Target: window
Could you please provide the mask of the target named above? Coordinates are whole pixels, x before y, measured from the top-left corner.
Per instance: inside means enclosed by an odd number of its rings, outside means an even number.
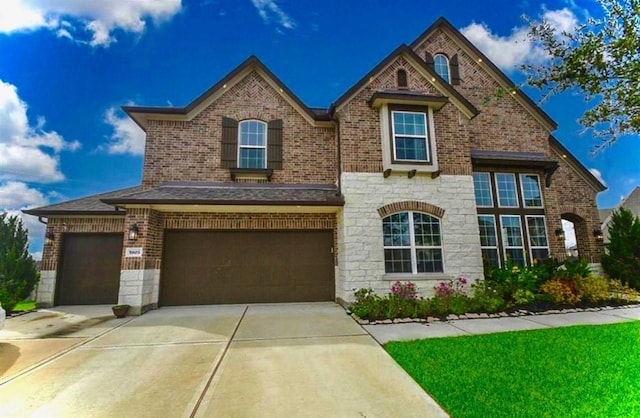
[[[432,273],[443,272],[443,259],[440,220],[430,215],[417,212],[400,212],[383,218],[383,236],[386,273]]]
[[[485,262],[492,267],[500,267],[500,260],[498,250],[498,241],[496,231],[495,216],[491,215],[479,215],[478,220],[480,232],[480,237],[482,253],[482,257]]]
[[[549,256],[549,249],[547,237],[545,220],[544,216],[526,216],[529,239],[530,253],[530,257],[533,264],[533,260],[546,260]]]
[[[539,208],[543,207],[542,197],[538,175],[532,174],[520,174],[520,180],[522,192],[523,202],[525,207]]]
[[[515,175],[510,173],[496,173],[495,178],[498,195],[498,203],[500,207],[518,207],[518,201],[517,197]]]
[[[477,172],[473,174],[476,205],[480,207],[492,207],[493,203],[491,186],[490,175],[489,173],[481,172]]]
[[[238,168],[252,168],[261,169],[266,168],[266,163],[267,127],[267,123],[257,120],[246,120],[239,123],[238,154]]]
[[[482,172],[474,172],[473,176],[480,237],[483,260],[493,267],[504,266],[508,259],[516,264],[523,265],[531,264],[536,260],[541,261],[547,259],[550,254],[540,179],[539,174],[525,174]]]
[[[429,162],[429,150],[427,132],[427,115],[423,112],[401,111],[391,111],[392,125],[392,140],[393,144],[394,160],[400,161],[419,162]]]
[[[436,73],[448,83],[450,83],[449,61],[446,56],[440,54],[434,55],[434,69]]]
[[[397,86],[400,88],[406,88],[408,87],[407,74],[406,70],[400,68],[397,72]]]

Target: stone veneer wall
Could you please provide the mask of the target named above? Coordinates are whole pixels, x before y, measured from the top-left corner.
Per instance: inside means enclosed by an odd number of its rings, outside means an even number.
[[[336,297],[352,301],[354,289],[371,288],[380,294],[388,293],[391,285],[397,279],[397,275],[385,277],[382,229],[382,218],[377,210],[386,205],[406,201],[423,202],[412,206],[425,208],[438,207],[445,211],[441,219],[444,263],[444,274],[435,274],[427,277],[408,275],[401,279],[413,281],[423,296],[430,296],[437,281],[464,275],[473,280],[483,278],[483,272],[472,176],[442,175],[435,179],[421,175],[408,179],[406,175],[392,175],[385,179],[381,173],[342,173],[342,185],[346,203],[338,219],[339,258]]]

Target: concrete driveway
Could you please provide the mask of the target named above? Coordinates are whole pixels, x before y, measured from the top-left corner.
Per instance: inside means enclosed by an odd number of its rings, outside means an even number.
[[[275,417],[390,417],[425,417],[446,415],[364,330],[333,303],[307,303],[303,304],[234,305],[163,308],[135,318],[114,319],[106,307],[70,307],[40,312],[9,320],[4,331],[0,331],[0,416],[110,416]]]

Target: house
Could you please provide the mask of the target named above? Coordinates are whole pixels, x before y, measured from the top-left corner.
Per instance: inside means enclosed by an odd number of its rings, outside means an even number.
[[[40,305],[65,304],[129,303],[136,314],[160,306],[197,304],[350,300],[356,288],[368,287],[385,294],[395,280],[412,280],[426,296],[438,281],[463,275],[474,279],[483,277],[483,263],[503,266],[508,259],[521,264],[565,255],[561,219],[574,221],[580,256],[597,263],[604,248],[591,232],[599,226],[595,195],[606,188],[552,135],[557,124],[521,91],[449,22],[441,17],[411,44],[399,46],[327,108],[309,108],[255,57],[251,57],[185,107],[152,107],[126,106],[122,109],[147,133],[141,186],[24,211],[47,220],[41,279],[37,298]]]
[[[625,198],[621,200],[619,204],[614,208],[603,209],[599,210],[599,214],[602,226],[601,227],[603,234],[604,243],[609,243],[609,233],[608,229],[611,218],[614,211],[623,208],[632,212],[635,217],[640,217],[640,186],[636,186]]]

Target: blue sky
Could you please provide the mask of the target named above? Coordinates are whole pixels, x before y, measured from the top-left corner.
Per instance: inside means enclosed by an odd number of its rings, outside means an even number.
[[[401,43],[410,43],[441,15],[447,17],[517,83],[523,81],[517,65],[545,60],[539,49],[525,40],[522,15],[546,16],[563,28],[601,14],[598,3],[590,0],[556,0],[543,3],[505,0],[428,2],[423,0],[394,2],[380,0],[362,1],[327,0],[323,2],[284,0],[117,0],[88,1],[62,0],[1,0],[0,5],[0,209],[14,213],[27,208],[139,184],[145,135],[118,109],[122,104],[184,106],[254,53],[259,57],[283,82],[309,106],[326,107]],[[640,182],[640,143],[637,138],[626,138],[592,158],[589,153],[596,141],[582,131],[576,121],[586,107],[580,95],[565,94],[552,99],[541,106],[560,124],[554,135],[610,188],[598,196],[599,207],[613,207]],[[31,232],[32,250],[37,258],[42,247],[43,228],[34,217],[23,217]],[[536,100],[536,91],[526,90]]]

